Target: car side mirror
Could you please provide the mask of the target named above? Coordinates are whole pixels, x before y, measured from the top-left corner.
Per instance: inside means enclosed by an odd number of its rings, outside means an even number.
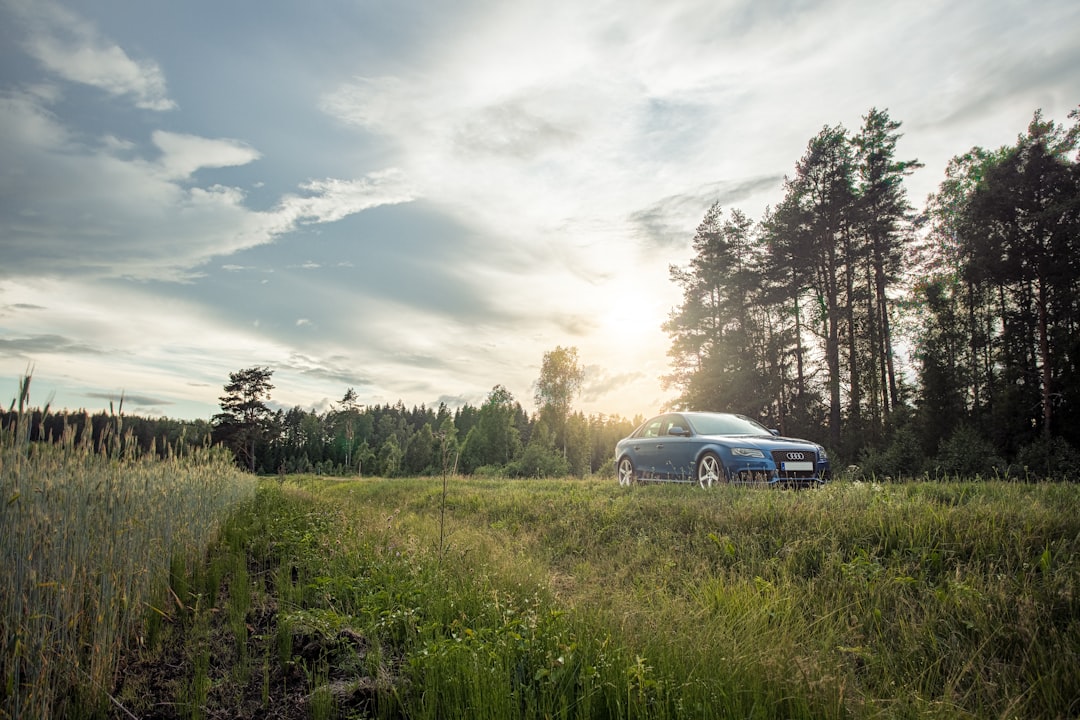
[[[769,431],[772,435],[776,436],[780,436],[779,430],[774,428],[770,428]]]
[[[689,435],[688,430],[680,426],[673,426],[668,429],[668,434],[672,436],[684,436]]]

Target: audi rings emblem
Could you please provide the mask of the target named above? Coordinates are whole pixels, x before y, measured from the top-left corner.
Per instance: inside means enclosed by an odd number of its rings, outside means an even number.
[[[788,452],[785,457],[789,460],[804,460],[806,456],[804,452]]]

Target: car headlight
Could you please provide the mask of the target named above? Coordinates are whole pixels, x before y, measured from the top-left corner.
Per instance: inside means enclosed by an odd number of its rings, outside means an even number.
[[[827,452],[823,446],[817,446],[819,460],[828,460]]]
[[[761,450],[753,448],[741,448],[737,447],[730,449],[733,455],[738,457],[761,458],[765,458],[764,454]]]

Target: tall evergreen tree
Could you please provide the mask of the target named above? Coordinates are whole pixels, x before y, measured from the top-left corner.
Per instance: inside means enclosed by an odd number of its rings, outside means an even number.
[[[1076,257],[1080,250],[1080,190],[1076,165],[1069,157],[1080,140],[1080,123],[1067,130],[1036,113],[1027,131],[999,162],[990,167],[968,201],[962,227],[973,261],[969,269],[975,282],[984,281],[996,286],[1004,324],[1009,333],[1003,348],[1017,370],[1017,384],[1029,383],[1040,389],[1041,416],[1038,420],[1044,440],[1051,437],[1053,409],[1057,394],[1055,367],[1059,365],[1050,340],[1059,317],[1054,308],[1074,308],[1077,291]]]
[[[698,409],[729,410],[755,415],[761,414],[769,403],[761,390],[765,380],[761,355],[755,352],[758,333],[753,324],[751,310],[760,283],[752,221],[739,210],[732,210],[725,220],[719,203],[713,203],[698,227],[693,242],[694,256],[686,268],[670,267],[671,278],[683,289],[683,302],[663,326],[672,339],[669,352],[675,370],[663,380],[668,387],[677,387],[681,391],[677,402],[680,406]]]
[[[957,278],[939,275],[920,282],[914,291],[925,301],[922,327],[917,339],[915,355],[919,363],[919,377],[921,385],[921,400],[918,426],[923,451],[930,456],[936,455],[941,441],[951,436],[967,419],[964,390],[967,386],[968,367],[964,363],[967,346],[964,323],[958,312],[962,307],[954,296],[963,289]]]
[[[963,377],[964,405],[974,421],[983,408],[991,404],[996,372],[992,358],[995,341],[993,295],[984,285],[976,284],[967,269],[973,262],[970,248],[961,240],[969,199],[989,168],[1004,157],[1004,149],[994,152],[977,147],[951,159],[939,188],[928,200],[927,211],[930,221],[930,231],[917,256],[919,273],[931,283],[941,282],[953,289],[928,308],[933,312],[950,312],[963,324],[966,341],[959,363],[964,367]],[[916,308],[928,307],[917,291]],[[927,329],[924,325],[915,335],[920,336]],[[917,283],[916,289],[925,286]]]
[[[809,213],[802,208],[789,180],[784,183],[789,190],[777,207],[768,209],[761,224],[767,259],[763,276],[764,306],[776,309],[769,315],[767,348],[773,393],[777,398],[777,426],[783,433],[802,434],[818,425],[821,401],[814,379],[815,374],[808,360],[809,349],[806,340],[806,330],[812,306],[812,273],[810,264],[804,260],[805,235],[809,232]]]
[[[786,181],[787,202],[799,210],[799,224],[793,228],[794,234],[786,239],[787,249],[777,260],[803,266],[807,269],[817,311],[816,323],[812,327],[823,340],[828,402],[828,438],[833,447],[840,446],[842,417],[841,332],[848,297],[844,294],[845,246],[852,229],[854,192],[853,181],[853,161],[846,131],[840,126],[823,128],[809,143],[806,152],[797,164],[794,178]]]
[[[912,209],[907,199],[902,180],[923,165],[916,160],[898,161],[895,157],[896,144],[901,136],[898,132],[901,123],[890,118],[887,112],[872,108],[864,118],[864,124],[859,134],[853,139],[858,167],[858,189],[857,222],[867,244],[867,282],[873,291],[868,295],[866,317],[870,380],[878,392],[871,396],[871,411],[877,422],[881,422],[900,401],[898,377],[893,348],[893,329],[890,314],[889,288],[897,283],[907,256],[908,222]]]
[[[344,467],[350,470],[353,466],[353,451],[356,443],[357,429],[360,412],[362,408],[358,401],[358,395],[353,388],[349,387],[340,402],[332,409],[328,419],[335,432],[335,440],[344,447]]]
[[[224,386],[225,394],[220,399],[221,412],[213,417],[215,441],[223,442],[233,449],[238,459],[254,473],[256,469],[256,443],[265,437],[264,426],[272,414],[266,403],[274,386],[270,382],[273,372],[270,368],[257,366],[229,374],[231,380]]]

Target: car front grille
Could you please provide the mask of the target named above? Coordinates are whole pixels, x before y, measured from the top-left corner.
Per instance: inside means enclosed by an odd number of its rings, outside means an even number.
[[[771,455],[778,469],[778,479],[785,480],[810,479],[816,476],[817,456],[815,452],[809,451],[774,450]],[[796,469],[790,469],[793,465]]]

